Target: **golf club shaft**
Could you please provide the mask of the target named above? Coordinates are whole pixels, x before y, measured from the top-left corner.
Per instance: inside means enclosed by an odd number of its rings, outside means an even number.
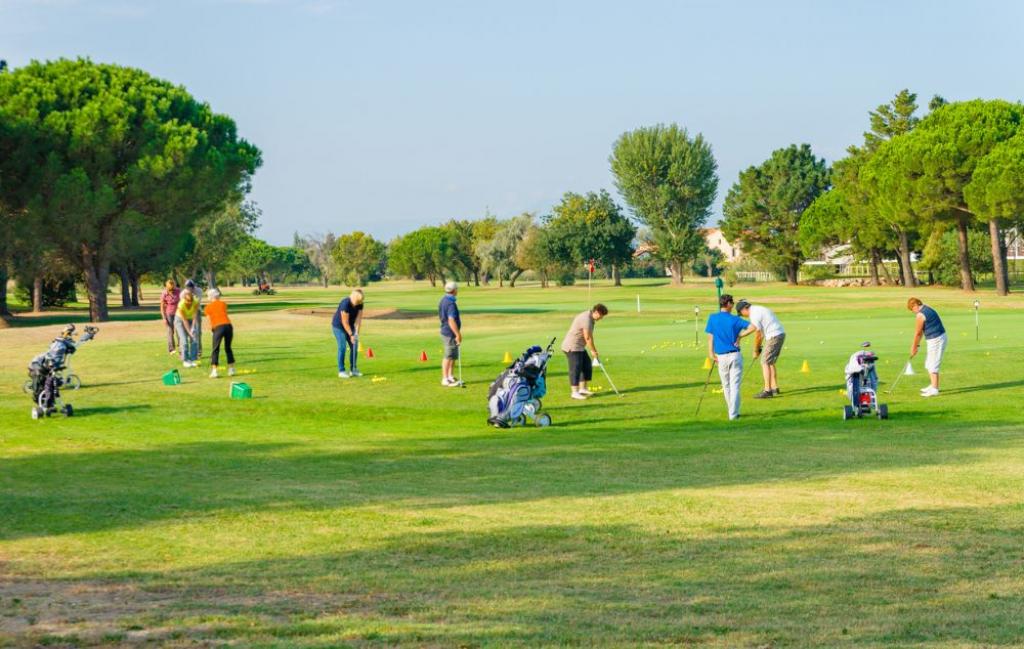
[[[904,366],[898,375],[896,380],[892,384],[887,392],[887,394],[891,395],[900,381],[902,377],[906,374],[906,369],[907,365],[911,363],[913,356],[907,358],[908,359]]]
[[[601,368],[601,369],[616,395],[622,397],[621,393],[617,389],[615,385],[607,371],[603,363],[598,364]]]
[[[702,392],[699,398],[695,413],[696,417],[699,413],[703,400],[708,388],[712,374],[717,364],[717,359],[716,359],[709,370],[706,379]]]

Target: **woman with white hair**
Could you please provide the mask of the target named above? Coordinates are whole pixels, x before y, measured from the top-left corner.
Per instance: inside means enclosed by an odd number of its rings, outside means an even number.
[[[232,377],[235,373],[235,360],[232,348],[233,336],[233,325],[227,315],[227,306],[221,299],[221,292],[215,288],[211,288],[206,292],[209,301],[204,310],[205,316],[209,319],[212,336],[212,342],[213,348],[211,358],[211,369],[210,378],[217,378],[221,343],[224,344],[228,365],[228,375]]]

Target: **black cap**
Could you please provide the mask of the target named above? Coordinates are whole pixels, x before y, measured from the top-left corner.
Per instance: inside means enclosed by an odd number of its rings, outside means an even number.
[[[751,307],[751,303],[745,299],[741,298],[736,305],[737,312],[740,312],[747,308]]]

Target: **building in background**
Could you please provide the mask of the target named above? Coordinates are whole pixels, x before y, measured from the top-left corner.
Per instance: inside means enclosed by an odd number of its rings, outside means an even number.
[[[720,228],[714,227],[701,230],[707,246],[711,250],[717,250],[722,254],[724,261],[731,262],[739,259],[742,255],[739,245],[733,245],[726,239]]]

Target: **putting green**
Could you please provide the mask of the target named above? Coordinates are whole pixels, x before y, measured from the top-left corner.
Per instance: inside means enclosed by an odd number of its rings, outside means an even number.
[[[207,379],[208,365],[184,370],[166,352],[156,310],[118,313],[72,361],[84,388],[66,394],[77,416],[32,422],[22,386],[27,360],[44,349],[66,315],[50,315],[0,333],[0,645],[237,644],[247,646],[461,646],[620,645],[961,647],[1024,644],[1024,577],[1020,541],[1024,526],[1023,345],[1019,336],[1024,298],[982,294],[982,339],[975,340],[973,295],[936,288],[913,292],[938,309],[951,336],[940,397],[922,400],[923,356],[890,398],[885,393],[906,360],[914,318],[903,307],[911,291],[739,285],[731,292],[775,308],[789,335],[780,363],[781,399],[752,400],[760,386],[760,367],[747,361],[742,418],[731,425],[714,381],[697,419],[692,415],[705,378],[703,319],[713,307],[713,288],[704,282],[677,289],[646,281],[592,288],[466,288],[462,291],[465,391],[441,388],[435,308],[440,291],[423,284],[389,283],[368,288],[360,379],[338,380],[328,318],[314,311],[337,302],[344,290],[282,289],[277,296],[258,298],[228,289],[241,379],[252,387],[253,399],[229,399],[230,378]],[[486,426],[486,387],[502,368],[503,354],[563,337],[572,315],[599,300],[612,309],[594,335],[621,399],[596,370],[597,395],[586,403],[569,400],[564,358],[553,358],[545,407],[553,426],[499,430]],[[841,421],[843,366],[864,339],[873,343],[891,420]],[[160,377],[177,365],[184,382],[166,387]],[[693,305],[703,308],[695,347]]]

